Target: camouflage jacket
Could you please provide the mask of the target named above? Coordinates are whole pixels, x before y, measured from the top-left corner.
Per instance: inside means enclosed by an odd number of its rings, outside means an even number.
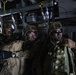
[[[75,48],[75,42],[69,39],[64,39],[65,40],[60,43],[58,45],[54,44],[51,42],[48,44],[48,51],[46,55],[46,58],[45,58],[45,63],[44,63],[44,75],[66,75],[66,72],[60,69],[62,66],[59,66],[55,64],[54,64],[59,62],[60,64],[59,65],[61,65],[62,63],[65,64],[63,63],[65,60],[64,60],[64,50],[65,50],[65,46],[69,48]],[[58,71],[55,70],[55,68],[58,68],[59,67]],[[58,59],[60,59],[58,60]],[[60,52],[60,53],[59,53]],[[61,62],[61,63],[60,62]]]

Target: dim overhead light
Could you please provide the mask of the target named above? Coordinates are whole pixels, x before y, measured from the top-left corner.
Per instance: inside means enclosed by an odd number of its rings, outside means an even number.
[[[54,5],[57,5],[57,2],[54,2]]]
[[[0,24],[1,26],[1,21]]]
[[[11,25],[12,29],[14,30],[15,29],[14,25]]]

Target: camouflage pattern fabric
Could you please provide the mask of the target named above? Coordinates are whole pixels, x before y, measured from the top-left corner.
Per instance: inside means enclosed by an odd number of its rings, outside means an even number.
[[[6,44],[2,46],[2,50],[8,50],[6,51],[16,52],[18,56],[16,57],[11,57],[6,60],[8,61],[4,63],[6,64],[4,64],[2,69],[0,73],[0,75],[22,75],[24,71],[25,61],[26,58],[28,54],[29,53],[25,51],[24,54],[25,52],[25,56],[22,51],[21,53],[23,42],[24,41],[17,41],[19,40],[15,41],[14,41],[8,44]],[[20,51],[20,52],[19,53],[19,51]]]
[[[73,57],[73,52],[71,51],[71,48],[75,48],[75,42],[73,42],[72,40],[69,39],[65,39],[64,42],[60,43],[60,45],[59,45],[57,50],[54,50],[55,49],[56,45],[53,44],[53,43],[50,43],[48,47],[48,53],[47,52],[46,59],[45,59],[45,63],[44,63],[44,75],[69,75],[72,74],[75,75],[75,70],[74,69],[75,69],[75,65],[74,65],[74,62],[73,59],[74,57]],[[69,51],[68,52],[69,52],[69,56],[68,53],[66,52],[67,50],[64,48],[66,46]],[[67,69],[65,69],[65,67],[64,64],[68,64],[66,67],[67,67]],[[56,65],[56,64],[60,63],[59,65]],[[60,51],[58,50],[60,48]],[[60,52],[60,54],[57,53]],[[66,55],[65,58],[64,55]],[[72,64],[69,66],[69,64]],[[59,66],[59,69],[58,69],[58,66]],[[61,66],[61,69],[60,69],[60,66]],[[62,58],[62,56],[64,57]],[[60,61],[61,59],[62,61]],[[63,68],[63,70],[61,70]],[[67,70],[66,72],[65,70]],[[62,54],[62,53],[64,53]],[[71,58],[69,59],[69,58]],[[70,60],[72,60],[70,61]],[[57,61],[55,62],[55,61]],[[61,65],[59,66],[59,65]],[[61,54],[61,55],[60,55]],[[59,61],[58,60],[59,60]],[[66,60],[67,60],[67,61]],[[60,62],[59,62],[60,61]],[[61,63],[60,63],[61,62]],[[62,64],[63,64],[63,65]],[[62,67],[63,66],[63,67]],[[71,73],[72,72],[72,73]]]

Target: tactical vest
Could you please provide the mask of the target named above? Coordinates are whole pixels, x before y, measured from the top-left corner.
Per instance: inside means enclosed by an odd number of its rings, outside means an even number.
[[[47,75],[45,74],[50,75],[75,75],[75,71],[74,67],[75,67],[73,59],[73,53],[70,48],[66,47],[61,48],[57,45],[54,47],[52,52],[50,51],[48,51],[48,55],[46,57],[45,64],[47,64],[43,66],[46,66],[44,70],[46,73],[43,75]],[[46,70],[47,70],[47,71],[46,72]]]

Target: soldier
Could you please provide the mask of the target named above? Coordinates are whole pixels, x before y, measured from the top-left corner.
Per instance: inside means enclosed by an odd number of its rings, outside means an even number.
[[[40,35],[36,27],[32,25],[28,25],[25,29],[24,33],[25,32],[26,43],[27,41],[26,46],[26,50],[30,51],[29,52],[29,58],[27,60],[27,70],[28,74],[26,75],[44,75],[42,74],[43,72],[43,64],[45,53],[45,49],[44,51],[45,47],[44,49],[46,40],[45,35]],[[29,65],[30,65],[30,66],[29,67]],[[29,73],[29,71],[30,71],[30,72]]]
[[[27,58],[27,54],[28,54],[25,50],[25,52],[22,51],[26,49],[23,48],[25,42],[20,40],[17,40],[17,37],[14,37],[13,32],[11,26],[9,26],[9,25],[5,27],[4,32],[4,37],[5,35],[4,39],[3,43],[4,42],[0,48],[1,52],[0,50],[0,60],[2,61],[6,60],[6,63],[5,61],[1,70],[0,75],[22,75],[24,70],[25,60]],[[24,52],[25,55],[23,55]]]
[[[68,39],[64,39],[63,36],[63,32],[62,25],[58,20],[57,22],[53,22],[51,26],[50,25],[49,34],[49,39],[48,50],[48,54],[47,52],[44,66],[44,75],[75,75],[75,69],[74,71],[75,67],[74,63],[73,59],[74,59],[72,50],[71,49],[71,48],[75,48],[75,42],[71,41],[73,40]]]

